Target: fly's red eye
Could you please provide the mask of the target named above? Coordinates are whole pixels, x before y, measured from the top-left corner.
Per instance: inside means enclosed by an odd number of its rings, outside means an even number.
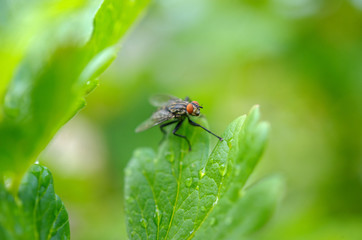
[[[191,102],[199,106],[199,103],[197,101],[193,101]]]
[[[189,103],[186,108],[187,111],[190,115],[193,111],[193,105],[190,103]]]

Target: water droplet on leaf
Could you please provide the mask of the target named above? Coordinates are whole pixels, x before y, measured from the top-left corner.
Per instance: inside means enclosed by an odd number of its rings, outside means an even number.
[[[227,165],[225,164],[221,164],[219,168],[219,173],[220,171],[221,176],[225,176],[227,172]]]
[[[205,169],[204,167],[201,171],[200,169],[199,176],[201,180],[204,176],[205,174]]]
[[[210,220],[210,225],[212,226],[216,225],[216,220],[213,216]]]
[[[154,223],[157,225],[159,225],[160,221],[161,223],[162,214],[157,205],[156,206],[156,207],[154,215]]]
[[[140,222],[143,227],[146,228],[147,228],[147,226],[148,224],[146,219],[142,218],[141,218]]]
[[[187,178],[185,181],[186,186],[189,187],[191,186],[192,182],[192,178]]]
[[[218,202],[219,198],[217,196],[216,199],[214,203],[213,204],[214,207]]]

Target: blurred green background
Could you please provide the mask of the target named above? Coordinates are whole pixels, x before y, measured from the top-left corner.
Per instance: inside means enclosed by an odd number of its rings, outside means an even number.
[[[249,239],[362,239],[362,18],[362,0],[248,0],[244,1],[178,0],[156,0],[151,3],[145,15],[131,30],[122,43],[122,48],[116,60],[100,78],[100,85],[87,98],[88,106],[61,129],[40,157],[40,162],[53,171],[56,193],[61,197],[70,214],[71,234],[73,239],[126,239],[123,205],[123,171],[135,148],[147,146],[157,148],[162,135],[157,127],[135,135],[134,129],[155,110],[147,101],[150,96],[157,93],[166,93],[181,97],[189,96],[204,106],[203,112],[208,119],[211,131],[221,134],[230,122],[240,115],[247,113],[253,104],[261,104],[262,119],[269,121],[272,129],[268,147],[253,176],[253,180],[274,173],[283,173],[287,182],[287,190],[272,221]]]

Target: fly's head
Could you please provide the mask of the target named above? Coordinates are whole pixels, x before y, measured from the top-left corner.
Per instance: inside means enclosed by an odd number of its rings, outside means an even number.
[[[197,101],[193,101],[187,105],[186,109],[189,115],[195,116],[199,116],[200,114],[200,108],[202,108]]]

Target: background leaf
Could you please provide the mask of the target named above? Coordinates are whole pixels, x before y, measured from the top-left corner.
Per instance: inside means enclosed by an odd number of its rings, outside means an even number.
[[[17,200],[6,190],[3,184],[0,184],[0,196],[2,201],[0,201],[0,238],[8,240],[27,239],[69,239],[70,237],[68,214],[61,200],[54,192],[53,179],[49,170],[41,165],[35,164],[28,171],[21,182]]]
[[[147,4],[148,0],[133,1],[129,0],[104,0],[94,19],[94,29],[92,35],[88,35],[89,41],[84,42],[85,30],[90,28],[92,20],[89,16],[97,5],[86,1],[80,1],[72,7],[87,6],[86,17],[80,13],[74,14],[76,19],[82,19],[78,25],[68,26],[72,21],[56,25],[55,30],[44,31],[38,39],[34,47],[23,51],[24,56],[15,73],[5,75],[8,78],[14,76],[9,85],[0,110],[1,114],[0,119],[0,172],[21,174],[32,163],[62,125],[75,115],[85,104],[84,96],[88,94],[97,84],[96,78],[109,65],[114,58],[119,48],[117,43]],[[61,41],[57,37],[57,31],[62,32],[71,29],[68,34],[69,39]],[[55,10],[64,7],[60,4],[53,6]],[[45,25],[42,27],[54,28],[54,26]],[[84,23],[88,23],[89,27],[82,27]],[[65,4],[65,9],[73,9]],[[80,28],[79,33],[75,33],[78,26]],[[15,65],[20,61],[14,61]],[[53,44],[52,38],[56,39]],[[47,4],[43,2],[39,4]]]
[[[201,129],[186,125],[180,130],[181,134],[188,136],[193,146],[193,151],[189,152],[185,141],[172,135],[162,144],[157,155],[151,149],[141,149],[136,151],[126,170],[126,206],[128,231],[131,239],[192,239],[204,239],[216,237],[215,233],[208,230],[211,226],[218,229],[219,236],[227,235],[223,231],[228,228],[217,228],[217,224],[222,225],[225,219],[232,217],[236,208],[240,212],[239,207],[249,205],[255,191],[262,196],[270,195],[260,206],[254,207],[259,209],[254,216],[258,216],[251,228],[256,230],[271,214],[256,214],[273,208],[273,204],[280,194],[276,191],[269,192],[262,190],[250,190],[250,197],[240,198],[240,193],[262,154],[266,141],[268,127],[266,123],[259,123],[259,113],[258,108],[254,107],[248,116],[242,116],[230,124],[223,135],[224,141],[218,143],[209,158],[209,135]],[[274,182],[274,188],[279,189],[279,184]],[[203,126],[206,120],[201,119]],[[241,224],[243,219],[239,219]]]

